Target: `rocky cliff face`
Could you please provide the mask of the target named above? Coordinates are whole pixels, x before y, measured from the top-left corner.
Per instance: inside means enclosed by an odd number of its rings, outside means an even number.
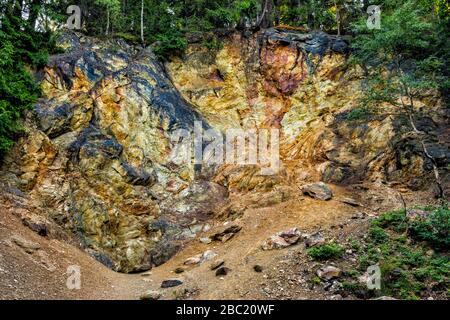
[[[231,127],[254,129],[269,127],[279,128],[281,132],[281,153],[283,170],[278,178],[268,177],[269,182],[265,184],[247,168],[223,168],[221,177],[227,181],[229,187],[241,190],[250,190],[288,181],[300,184],[306,180],[320,180],[333,183],[349,184],[367,180],[385,183],[396,181],[416,190],[433,186],[431,159],[426,157],[420,142],[411,135],[412,127],[406,116],[399,110],[382,104],[373,114],[366,114],[359,107],[364,81],[364,71],[347,63],[350,52],[349,45],[345,40],[320,33],[303,34],[287,31],[268,30],[262,33],[250,35],[235,34],[214,54],[193,44],[186,56],[169,63],[168,68],[176,86],[183,95],[213,126],[224,130]],[[439,163],[444,180],[448,182],[446,167],[450,158],[448,136],[448,109],[442,106],[437,93],[429,93],[423,101],[417,101],[415,121],[421,130],[428,133],[425,143]]]
[[[136,51],[123,43],[105,43],[66,34],[59,45],[66,47],[67,53],[53,57],[42,75],[42,89],[44,95],[27,121],[28,136],[23,138],[6,162],[5,176],[10,184],[30,193],[44,210],[49,221],[56,221],[65,229],[76,235],[82,246],[98,259],[110,267],[125,272],[144,270],[165,262],[179,247],[178,241],[191,236],[189,225],[202,213],[182,206],[179,213],[170,206],[174,198],[184,189],[185,196],[192,196],[192,206],[198,193],[212,192],[216,199],[227,191],[209,182],[193,182],[193,167],[177,167],[170,162],[170,132],[176,129],[190,129],[195,121],[206,122],[179,94],[165,74],[164,69],[150,51]],[[199,199],[198,204],[202,205],[211,199]]]
[[[186,240],[208,227],[207,219],[231,206],[228,195],[245,192],[273,192],[274,187],[292,186],[318,180],[346,185],[368,179],[382,183],[399,183],[411,189],[429,188],[433,183],[432,165],[420,145],[409,133],[411,129],[405,116],[384,106],[374,115],[352,120],[347,116],[358,107],[363,71],[347,66],[348,45],[345,41],[322,33],[306,34],[273,30],[253,34],[234,34],[224,39],[224,47],[214,52],[192,43],[187,53],[164,66],[160,64],[150,50],[137,50],[121,42],[104,42],[71,34],[64,35],[59,43],[67,52],[53,57],[41,76],[43,97],[26,119],[27,132],[4,162],[2,181],[6,194],[20,193],[22,200],[15,202],[23,221],[46,236],[75,238],[86,251],[112,269],[124,272],[147,270],[168,260]],[[199,170],[192,164],[177,165],[171,156],[174,146],[171,135],[177,129],[192,130],[196,121],[202,122],[204,128],[215,128],[224,131],[233,128],[251,129],[278,128],[281,133],[281,170],[274,176],[259,176],[257,167],[228,165],[212,170]],[[448,185],[448,121],[437,96],[430,94],[427,99],[416,104],[420,115],[419,128],[429,133],[427,142],[442,171],[444,182]]]

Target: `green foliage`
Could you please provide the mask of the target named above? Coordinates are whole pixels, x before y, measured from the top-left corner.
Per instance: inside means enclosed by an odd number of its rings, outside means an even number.
[[[441,207],[432,212],[426,219],[420,219],[413,221],[410,227],[409,232],[413,238],[419,241],[424,241],[430,244],[434,249],[443,251],[450,249],[450,209],[447,207]]]
[[[105,8],[106,10],[106,33],[110,32],[110,27],[115,28],[113,27],[119,23],[120,16],[121,2],[120,0],[95,0],[94,3]]]
[[[51,46],[51,38],[49,34],[36,32],[21,20],[13,17],[9,19],[3,18],[0,30],[0,158],[10,149],[16,136],[21,132],[21,127],[19,121],[24,111],[32,107],[39,95],[39,89],[33,78],[28,70],[31,67],[41,67],[46,64],[47,60],[49,46]]]
[[[426,289],[433,286],[434,290],[444,292],[449,285],[450,263],[448,252],[449,211],[447,206],[437,208],[430,208],[430,213],[425,219],[408,220],[404,211],[395,211],[384,214],[373,221],[369,233],[366,252],[359,259],[361,273],[366,270],[368,266],[378,264],[382,273],[382,289],[380,294],[393,296],[403,299],[420,299],[425,293]],[[430,251],[428,245],[435,249],[439,249],[441,253]]]
[[[354,238],[350,238],[349,240],[349,244],[351,249],[352,250],[356,252],[359,252],[361,250],[361,246],[359,242],[355,239]]]
[[[360,107],[359,107],[350,111],[347,115],[347,120],[349,121],[353,121],[364,120],[370,117],[372,113],[370,111],[368,108]]]
[[[362,19],[359,23],[354,26],[356,31],[360,33],[356,38],[353,44],[360,58],[365,61],[376,59],[381,63],[392,62],[393,54],[402,53],[405,58],[415,58],[417,53],[423,50],[427,50],[431,43],[433,33],[432,30],[433,24],[423,18],[425,14],[417,5],[414,1],[406,1],[405,3],[396,8],[390,14],[389,12],[382,15],[382,30],[368,30],[366,23],[366,19]]]
[[[335,243],[331,242],[326,244],[325,244],[312,248],[308,250],[308,255],[315,260],[319,261],[323,261],[342,257],[344,250],[341,246]]]
[[[450,269],[450,260],[448,256],[428,256],[421,247],[405,246],[392,241],[390,244],[393,248],[394,254],[386,255],[382,255],[379,260],[383,278],[382,285],[382,293],[392,295],[405,299],[418,299],[427,286],[435,282],[445,286]]]
[[[217,37],[213,37],[212,39],[204,41],[202,44],[204,47],[211,51],[217,51],[223,48],[223,44]]]
[[[381,228],[376,226],[374,226],[370,228],[369,232],[369,236],[372,241],[379,244],[383,243],[389,239],[389,237],[387,233]]]
[[[366,24],[366,17],[361,18],[359,22],[353,24],[353,30],[357,35],[352,43],[355,52],[353,61],[362,65],[366,71],[368,80],[364,87],[366,94],[362,101],[363,106],[377,106],[385,102],[395,106],[401,106],[407,110],[412,107],[413,99],[419,97],[425,90],[434,89],[445,91],[450,88],[450,83],[448,79],[448,63],[449,42],[444,35],[448,32],[449,25],[441,19],[437,19],[435,10],[443,10],[438,5],[438,0],[433,4],[418,0],[399,1],[391,0],[382,1],[383,7],[381,26],[381,30],[369,30]],[[398,97],[406,97],[406,101],[398,101]]]
[[[367,288],[364,284],[346,281],[345,280],[342,284],[342,290],[349,293],[354,294],[358,294],[358,292],[362,292],[367,290]]]
[[[402,232],[406,230],[407,226],[406,213],[403,209],[398,211],[394,211],[386,213],[382,215],[377,219],[373,221],[372,222],[372,226],[377,226],[386,229],[386,228],[390,228],[398,232]]]
[[[140,39],[136,36],[132,34],[124,32],[117,32],[116,34],[115,32],[115,37],[119,38],[129,43],[134,44],[138,44],[140,41]]]
[[[120,6],[121,4],[119,0],[95,0],[95,3],[99,5],[103,6],[109,9],[110,10],[115,14],[117,14],[120,10]]]
[[[154,51],[157,56],[163,60],[172,54],[179,52],[183,52],[187,46],[187,41],[180,33],[174,32],[173,33],[169,32],[170,33],[161,34],[156,37],[157,42],[154,48]]]
[[[311,283],[315,285],[320,285],[322,283],[322,279],[320,278],[321,277],[315,276],[311,279]]]
[[[371,230],[380,230],[381,228],[388,229],[398,232],[403,232],[408,231],[408,235],[415,241],[422,241],[426,242],[436,250],[448,250],[450,246],[450,237],[449,233],[450,227],[450,211],[447,205],[437,208],[426,208],[431,213],[425,218],[407,219],[405,211],[395,211],[384,214],[372,222],[372,226]]]

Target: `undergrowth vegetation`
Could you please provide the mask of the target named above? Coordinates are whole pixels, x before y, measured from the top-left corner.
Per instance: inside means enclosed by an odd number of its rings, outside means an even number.
[[[358,258],[356,262],[346,267],[342,281],[341,294],[346,295],[350,294],[365,299],[380,296],[388,296],[407,300],[425,299],[429,297],[450,298],[450,257],[449,253],[450,243],[450,209],[446,206],[433,207],[404,211],[395,211],[386,213],[371,221],[365,237],[359,240],[352,238],[348,239],[347,249],[355,253]],[[309,256],[315,260],[320,261],[333,260],[337,262],[345,263],[344,248],[337,243],[331,242],[308,250]],[[366,285],[360,280],[370,266],[379,266],[381,273],[381,290],[369,290]],[[317,283],[319,278],[315,277],[312,282]]]
[[[390,212],[373,221],[370,228],[365,253],[359,258],[359,271],[364,271],[370,265],[379,264],[382,275],[382,287],[381,292],[385,295],[389,295],[404,299],[415,299],[424,298],[433,293],[429,291],[449,293],[450,257],[448,253],[450,242],[449,232],[450,228],[450,209],[446,206],[436,208],[428,208],[421,217],[408,217],[405,211]]]
[[[332,242],[330,243],[324,244],[313,248],[308,251],[309,256],[315,260],[319,261],[323,261],[335,258],[341,258],[344,252],[344,248],[343,248],[338,244]]]

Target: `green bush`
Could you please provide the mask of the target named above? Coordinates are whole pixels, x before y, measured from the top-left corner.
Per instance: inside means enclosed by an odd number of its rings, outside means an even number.
[[[218,51],[222,49],[223,47],[223,42],[219,39],[217,37],[213,37],[213,38],[209,40],[203,41],[202,45],[206,48],[211,51]]]
[[[394,211],[386,213],[382,215],[377,219],[372,222],[372,226],[377,226],[383,228],[390,228],[398,232],[402,232],[406,230],[407,226],[407,222],[406,213],[403,209],[399,211]]]
[[[380,243],[379,244],[383,243],[389,239],[389,237],[387,233],[380,227],[374,226],[372,227],[371,227],[369,231],[369,235],[370,239],[376,243]]]
[[[309,256],[313,258],[315,260],[322,261],[342,257],[344,250],[341,246],[335,243],[331,242],[331,243],[324,244],[313,248],[308,250],[308,252]]]
[[[342,291],[350,293],[356,295],[360,292],[364,292],[368,291],[367,286],[363,284],[354,282],[344,281],[342,284]]]
[[[186,39],[184,35],[178,31],[174,31],[158,35],[156,36],[157,41],[153,49],[155,53],[159,58],[163,60],[167,60],[170,55],[175,54],[182,52],[186,49],[188,44]]]
[[[450,228],[450,209],[447,207],[442,207],[433,211],[426,219],[422,219],[416,220],[412,222],[409,231],[413,239],[420,241],[424,241],[430,244],[434,249],[438,250],[445,251],[450,249],[450,236],[449,232]]]

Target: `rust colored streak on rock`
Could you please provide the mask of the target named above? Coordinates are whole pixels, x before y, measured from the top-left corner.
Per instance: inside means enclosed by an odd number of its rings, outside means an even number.
[[[263,84],[265,91],[271,95],[276,96],[289,95],[294,92],[307,76],[307,72],[305,66],[305,58],[303,53],[298,48],[291,46],[284,46],[268,44],[264,49],[264,53],[261,61],[262,65],[262,69],[265,80]]]

